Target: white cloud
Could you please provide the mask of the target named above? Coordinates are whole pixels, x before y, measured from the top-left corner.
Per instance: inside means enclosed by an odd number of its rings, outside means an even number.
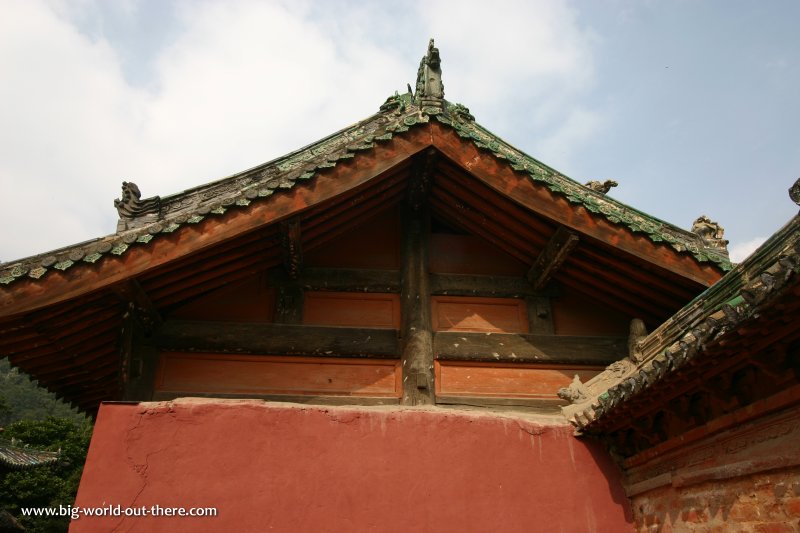
[[[482,0],[458,2],[458,8],[454,10],[452,2],[419,3],[418,7],[431,35],[436,36],[448,69],[445,84],[447,98],[467,104],[477,113],[478,120],[490,119],[503,130],[513,124],[528,123],[531,130],[546,126],[561,117],[563,111],[572,104],[575,96],[588,88],[594,77],[591,48],[595,36],[581,29],[577,22],[577,13],[564,2],[546,0],[535,2],[520,0],[504,2],[486,2]],[[451,71],[447,60],[449,51],[458,51],[457,70]]]
[[[568,168],[572,166],[571,162],[577,156],[576,152],[582,144],[588,141],[599,130],[603,120],[599,113],[581,108],[577,108],[567,111],[566,116],[550,135],[539,142],[534,149],[536,154],[548,154],[548,159],[559,162],[559,167]]]
[[[757,237],[745,242],[734,244],[729,247],[729,255],[732,262],[736,263],[740,263],[749,256],[766,241],[766,237]]]
[[[4,191],[0,216],[0,257],[6,260],[98,234],[98,227],[112,225],[113,218],[100,213],[97,201],[101,198],[105,212],[109,208],[120,170],[117,164],[136,137],[126,125],[136,111],[140,96],[123,82],[114,51],[104,42],[89,42],[44,5],[34,2],[19,2],[0,19],[0,70],[5,74],[0,90],[0,188]]]
[[[334,19],[315,19],[311,4],[246,1],[178,4],[176,25],[167,47],[156,53],[152,82],[132,87],[122,74],[124,50],[116,49],[103,35],[103,24],[92,0],[79,3],[32,1],[16,2],[0,21],[0,69],[5,75],[0,91],[0,183],[4,194],[0,201],[0,259],[11,260],[114,231],[116,214],[112,206],[122,180],[136,181],[145,196],[170,194],[248,168],[316,140],[376,111],[385,97],[414,79],[417,61],[409,64],[405,50],[411,48],[418,59],[427,41],[402,35],[406,48],[392,49],[382,33],[396,24],[414,34],[434,35],[443,53],[447,97],[470,105],[484,123],[503,132],[514,123],[552,133],[538,136],[539,142],[567,153],[586,139],[600,119],[592,111],[574,107],[574,99],[592,79],[590,36],[578,28],[575,13],[561,2],[459,3],[456,10],[450,2],[419,3],[383,15],[374,7],[342,4]],[[130,1],[120,13],[136,14],[139,5]],[[92,31],[82,33],[76,25],[91,19]]]

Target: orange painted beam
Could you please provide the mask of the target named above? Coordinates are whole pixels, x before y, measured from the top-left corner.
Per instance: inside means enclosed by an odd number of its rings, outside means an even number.
[[[402,389],[400,365],[399,360],[379,360],[342,358],[299,357],[164,352],[160,355],[155,387],[156,392],[188,394],[260,394],[348,396],[369,397],[400,397]]]

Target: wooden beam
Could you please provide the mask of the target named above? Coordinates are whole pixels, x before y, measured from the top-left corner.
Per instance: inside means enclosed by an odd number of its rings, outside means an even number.
[[[305,291],[324,291],[374,293],[400,293],[400,272],[395,270],[355,269],[306,267],[301,272],[295,283]],[[279,287],[292,283],[284,269],[277,268],[269,270],[269,285]]]
[[[150,401],[152,397],[158,360],[158,352],[154,340],[154,335],[157,330],[152,328],[147,319],[143,319],[138,307],[131,305],[124,319],[124,323],[121,334],[121,363],[125,378],[121,380],[123,400],[140,401]],[[162,321],[159,327],[164,326]]]
[[[162,317],[159,311],[139,282],[135,278],[131,278],[115,285],[112,289],[113,294],[119,298],[124,303],[128,304],[130,308],[136,311],[133,314],[140,322],[143,329],[147,332],[151,332],[158,327],[162,322]]]
[[[492,397],[470,396],[455,396],[439,395],[437,398],[437,405],[467,406],[474,407],[486,408],[499,411],[506,410],[519,410],[520,408],[533,409],[539,414],[560,414],[562,406],[567,405],[567,402],[558,398],[553,399],[523,398],[508,398]]]
[[[448,360],[527,363],[606,365],[625,357],[627,353],[627,339],[623,337],[591,337],[496,333],[437,332],[434,338],[434,350],[438,360]]]
[[[526,277],[533,286],[535,290],[542,290],[548,282],[557,271],[567,258],[569,254],[575,247],[579,241],[578,235],[568,230],[563,226],[559,226],[548,242],[544,249],[535,260]]]
[[[552,311],[551,298],[548,296],[535,295],[537,296],[525,296],[527,306],[529,330],[531,334],[548,335],[554,335],[554,324]]]
[[[444,274],[430,274],[430,286],[432,295],[467,296],[517,298],[540,294],[533,290],[529,283],[523,277],[502,276]]]
[[[400,356],[396,330],[388,329],[354,328],[277,324],[209,322],[201,321],[167,321],[162,326],[155,341],[159,349],[202,352],[253,354],[366,357],[396,358]]]
[[[401,335],[403,342],[402,358],[403,388],[402,404],[407,405],[429,405],[435,403],[433,352],[428,249],[429,225],[429,210],[428,194],[435,154],[431,149],[419,159],[414,169],[409,186],[406,207],[403,214],[401,289],[401,306],[402,326]]]
[[[153,401],[167,401],[189,396],[194,397],[241,399],[261,399],[269,401],[289,402],[302,404],[348,406],[364,406],[399,405],[399,398],[393,398],[346,396],[298,395],[282,394],[260,394],[248,393],[244,394],[230,393],[207,393],[187,391],[188,392],[156,391],[153,396]]]
[[[282,267],[269,270],[269,282],[271,286],[280,287],[295,283],[307,291],[365,292],[370,293],[399,293],[401,287],[400,272],[391,270],[305,267],[294,283]],[[555,295],[555,288],[551,286],[542,291],[534,291],[524,277],[479,275],[445,274],[429,274],[429,287],[432,295],[466,296],[514,298],[533,296],[549,297]]]

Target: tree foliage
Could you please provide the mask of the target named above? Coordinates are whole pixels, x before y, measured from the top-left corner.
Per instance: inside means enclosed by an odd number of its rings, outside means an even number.
[[[56,399],[54,395],[39,387],[25,374],[11,367],[7,359],[0,359],[0,427],[18,420],[41,420],[51,416],[70,419],[81,424],[87,418],[63,402]]]
[[[56,464],[39,466],[22,470],[0,470],[0,510],[6,510],[18,520],[29,532],[67,532],[70,517],[22,517],[20,511],[21,507],[65,507],[73,504],[80,479],[92,430],[90,419],[54,397],[54,395],[39,387],[24,374],[11,367],[7,360],[0,360],[0,427],[4,429],[0,435],[4,440],[15,439],[21,445],[43,450],[60,451],[60,459]]]
[[[92,426],[87,419],[82,424],[68,419],[49,417],[44,420],[34,420],[18,421],[6,427],[3,433],[4,438],[12,438],[33,448],[55,451],[60,451],[60,460],[55,464],[19,470],[7,471],[0,479],[0,507],[6,510],[16,517],[28,531],[37,532],[67,531],[70,517],[21,517],[20,507],[65,507],[73,504],[80,479],[92,431]]]

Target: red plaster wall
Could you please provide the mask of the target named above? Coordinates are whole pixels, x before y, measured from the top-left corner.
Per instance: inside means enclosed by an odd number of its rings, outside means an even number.
[[[786,469],[678,488],[670,486],[662,487],[633,498],[633,506],[638,531],[723,533],[731,532],[784,533],[800,531],[800,467]],[[786,443],[791,446],[798,443]]]
[[[568,425],[543,425],[517,418],[450,410],[298,406],[253,401],[183,400],[172,403],[104,404],[100,409],[76,505],[216,507],[220,514],[214,518],[81,518],[72,522],[71,531],[292,531],[379,531],[616,532],[632,530],[631,515],[620,484],[619,472],[601,447],[575,439]]]

